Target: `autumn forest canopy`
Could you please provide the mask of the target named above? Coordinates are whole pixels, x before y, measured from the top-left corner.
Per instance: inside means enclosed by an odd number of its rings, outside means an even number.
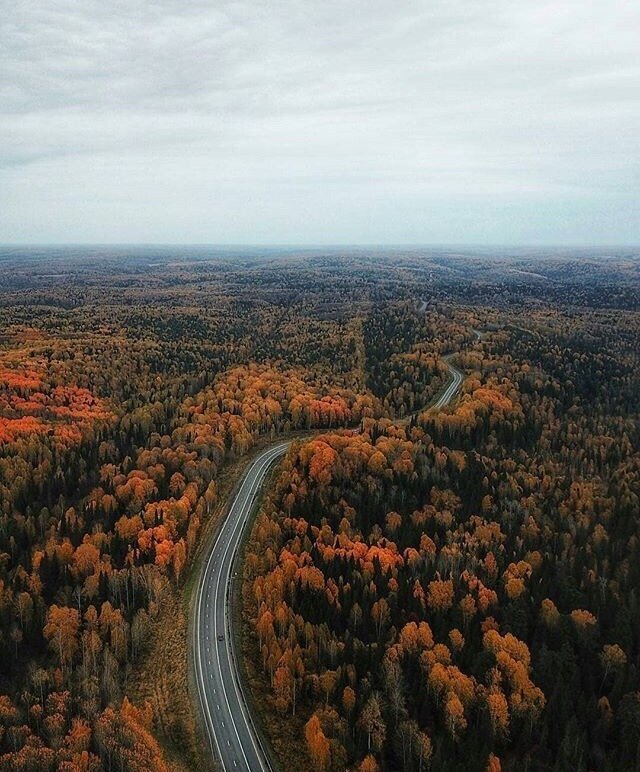
[[[0,770],[80,772],[202,769],[210,762],[188,686],[186,618],[202,543],[215,532],[234,481],[253,451],[283,437],[294,441],[273,476],[247,539],[238,590],[238,640],[244,676],[269,745],[283,769],[443,772],[640,770],[640,253],[417,250],[238,250],[80,247],[0,250]],[[450,379],[447,361],[464,374],[460,392],[443,410],[432,407]]]

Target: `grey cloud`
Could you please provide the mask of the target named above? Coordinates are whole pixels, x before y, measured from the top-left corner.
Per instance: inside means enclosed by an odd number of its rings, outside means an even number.
[[[0,240],[84,240],[333,241],[472,241],[478,239],[552,241],[628,241],[640,238],[635,191],[639,166],[640,82],[637,47],[640,10],[635,3],[449,0],[367,1],[266,0],[262,2],[131,2],[44,0],[14,4],[5,4],[0,23]]]

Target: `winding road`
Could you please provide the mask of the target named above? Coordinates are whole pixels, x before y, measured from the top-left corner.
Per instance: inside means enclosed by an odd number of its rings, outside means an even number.
[[[230,624],[229,596],[235,557],[258,496],[261,485],[271,465],[285,453],[290,443],[282,442],[259,454],[245,472],[226,518],[201,571],[195,601],[192,650],[200,709],[214,758],[220,759],[223,769],[254,772],[271,770],[268,757],[262,748],[240,686]]]
[[[451,379],[441,394],[432,406],[432,409],[441,409],[449,404],[453,400],[460,388],[463,380],[463,373],[450,363],[450,359],[455,355],[451,354],[444,357],[444,360],[449,370]]]
[[[243,694],[234,646],[234,638],[231,628],[230,592],[236,556],[246,527],[250,520],[258,499],[262,484],[269,469],[288,449],[290,442],[281,442],[260,453],[249,466],[240,482],[226,518],[209,552],[206,556],[200,574],[195,598],[191,650],[200,710],[212,753],[224,770],[231,772],[268,772],[273,769],[256,728]],[[462,383],[463,374],[449,362],[449,357],[444,357],[452,378],[431,408],[443,408],[454,399]]]

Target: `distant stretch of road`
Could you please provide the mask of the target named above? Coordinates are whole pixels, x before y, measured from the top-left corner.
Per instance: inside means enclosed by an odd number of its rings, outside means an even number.
[[[443,358],[450,372],[451,379],[442,393],[433,405],[433,409],[441,409],[449,404],[457,394],[463,381],[463,373],[451,364],[450,360],[454,355],[452,354]]]
[[[234,649],[229,598],[235,556],[257,501],[263,481],[269,469],[288,449],[290,442],[281,442],[260,453],[247,469],[240,483],[225,520],[211,550],[205,558],[196,593],[193,626],[192,654],[200,708],[212,753],[224,769],[233,772],[267,772],[272,769],[269,759],[262,746],[241,688]],[[464,377],[445,357],[452,378],[431,408],[443,408],[455,398]]]

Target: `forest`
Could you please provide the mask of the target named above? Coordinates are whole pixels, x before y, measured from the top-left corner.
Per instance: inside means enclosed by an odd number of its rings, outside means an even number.
[[[275,755],[283,769],[373,770],[640,770],[640,438],[639,425],[640,255],[523,253],[518,256],[409,250],[227,252],[162,248],[74,250],[0,251],[0,770],[123,771],[200,769],[209,764],[186,682],[181,696],[166,661],[186,670],[187,646],[162,654],[176,607],[186,615],[203,538],[216,526],[235,468],[256,449],[285,436],[295,441],[272,480],[245,546],[242,578],[243,654],[248,682]],[[431,407],[448,380],[445,356],[465,375],[457,400],[440,411]]]

